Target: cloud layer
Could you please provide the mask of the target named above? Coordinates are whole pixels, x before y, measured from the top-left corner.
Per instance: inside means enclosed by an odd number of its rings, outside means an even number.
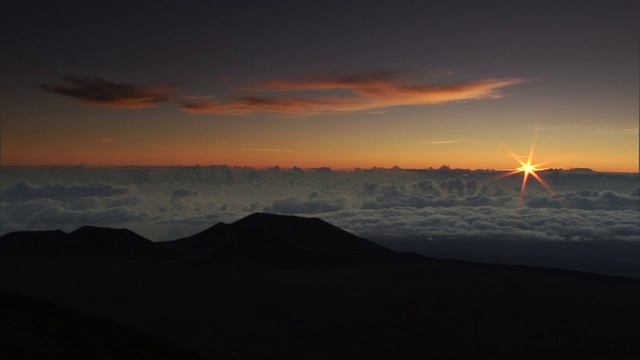
[[[542,174],[559,193],[553,196],[535,182],[529,183],[522,208],[517,209],[520,180],[516,176],[493,182],[496,173],[445,171],[405,171],[398,169],[375,169],[352,171],[333,171],[329,168],[260,170],[223,166],[197,167],[86,169],[79,168],[3,169],[1,229],[3,233],[14,230],[60,229],[69,231],[83,225],[127,227],[153,240],[168,240],[190,235],[222,221],[230,222],[257,211],[319,217],[364,237],[415,238],[425,239],[500,238],[561,241],[612,240],[640,241],[640,194],[637,175],[600,175]]]

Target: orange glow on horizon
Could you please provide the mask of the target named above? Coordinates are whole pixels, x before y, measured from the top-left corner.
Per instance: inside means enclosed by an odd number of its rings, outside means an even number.
[[[426,161],[417,158],[409,159],[389,159],[385,157],[354,157],[338,159],[318,158],[300,156],[275,158],[240,156],[211,156],[179,154],[172,156],[154,156],[149,154],[133,157],[129,154],[111,157],[99,157],[88,154],[58,154],[49,158],[36,154],[30,154],[17,157],[11,157],[3,154],[0,165],[5,166],[29,167],[52,166],[69,166],[82,165],[90,167],[149,166],[166,166],[223,165],[242,167],[252,167],[258,169],[279,166],[283,168],[290,168],[297,167],[306,168],[329,167],[335,170],[367,169],[376,167],[381,168],[391,168],[397,166],[403,169],[437,169],[443,165],[448,165],[453,169],[467,169],[472,171],[480,169],[494,170],[498,172],[506,172],[493,179],[497,180],[523,172],[527,179],[530,175],[539,180],[543,186],[547,187],[537,172],[548,169],[541,167],[543,163],[538,164],[522,165],[512,170],[508,170],[506,165],[499,162],[492,162],[491,165],[485,165],[490,162],[466,161],[453,159],[447,160],[432,160]],[[622,168],[593,168],[599,172],[624,173],[637,173],[637,170]],[[569,170],[574,167],[564,167]]]
[[[170,144],[158,146],[150,142],[125,142],[119,139],[111,141],[93,141],[70,139],[62,143],[56,143],[40,139],[25,139],[3,138],[3,150],[0,154],[0,164],[6,166],[73,166],[81,164],[91,167],[146,166],[163,166],[224,165],[241,167],[266,168],[277,166],[284,168],[306,168],[329,167],[336,170],[345,170],[379,168],[425,169],[432,168],[437,169],[444,165],[454,169],[476,170],[481,169],[504,171],[499,178],[522,173],[527,181],[531,175],[545,186],[537,172],[546,170],[544,163],[533,163],[533,146],[526,161],[505,146],[508,154],[519,162],[518,167],[509,167],[510,159],[488,148],[461,144],[457,153],[421,146],[373,146],[367,143],[352,143],[341,141],[324,148],[315,143],[294,143],[281,146],[268,143],[251,146],[243,144]],[[572,166],[568,157],[562,164],[554,163],[554,167],[569,169],[573,167],[593,167],[595,171],[607,172],[636,173],[637,169],[614,166],[610,163],[578,164]]]

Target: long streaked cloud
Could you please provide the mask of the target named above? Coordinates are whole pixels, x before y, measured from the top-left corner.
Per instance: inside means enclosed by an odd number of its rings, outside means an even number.
[[[86,105],[133,109],[140,108],[146,108],[156,106],[170,99],[174,90],[172,86],[156,87],[151,87],[125,83],[118,83],[110,82],[98,77],[78,77],[71,75],[62,78],[70,85],[41,84],[39,88],[45,91],[75,98],[81,100]]]
[[[496,79],[492,78],[454,84],[428,84],[415,77],[406,76],[394,71],[371,71],[342,76],[328,75],[292,80],[274,80],[258,82],[235,89],[236,93],[223,97],[209,96],[175,96],[173,86],[150,87],[128,83],[119,83],[111,82],[99,77],[81,77],[70,75],[62,77],[66,84],[40,84],[40,90],[67,96],[80,100],[85,105],[132,109],[154,107],[173,98],[180,99],[179,107],[185,112],[198,114],[241,115],[260,112],[300,115],[307,115],[364,111],[379,111],[392,107],[406,105],[430,105],[461,101],[502,98],[501,88],[528,81],[520,78]]]
[[[495,99],[502,97],[499,89],[527,81],[521,78],[499,79],[488,79],[454,84],[440,85],[418,83],[416,78],[402,77],[396,72],[370,72],[344,76],[327,76],[296,80],[277,80],[260,82],[252,86],[241,88],[240,91],[255,94],[245,95],[231,95],[224,100],[216,99],[203,100],[197,99],[184,101],[181,106],[183,110],[191,113],[228,114],[240,115],[258,112],[268,112],[289,114],[310,115],[321,113],[365,111],[404,105],[429,105],[468,100]],[[280,93],[305,91],[305,96],[271,95]],[[343,95],[326,94],[336,90],[349,92]]]

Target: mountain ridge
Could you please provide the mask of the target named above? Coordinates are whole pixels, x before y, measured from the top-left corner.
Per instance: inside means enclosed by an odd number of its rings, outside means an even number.
[[[256,212],[230,223],[219,222],[193,235],[166,242],[154,242],[128,229],[120,229],[87,225],[68,233],[60,230],[16,231],[0,236],[0,257],[39,255],[76,255],[101,256],[153,260],[182,259],[197,259],[196,265],[212,264],[230,265],[236,259],[241,264],[250,263],[289,267],[321,266],[362,260],[366,258],[377,260],[394,258],[403,262],[419,258],[437,260],[408,250],[392,250],[385,246],[350,233],[318,218]],[[542,265],[487,262],[443,257],[443,261],[458,261],[475,263],[487,266],[522,266],[533,268],[580,272],[620,277],[631,277],[624,274],[610,274],[577,269],[567,269]]]
[[[286,240],[301,248],[311,250],[376,253],[388,253],[393,251],[370,241],[352,234],[318,218],[287,215],[272,214],[256,212],[234,222],[230,224],[220,223],[191,236],[174,240],[172,244],[202,248],[215,249],[236,240],[252,238],[278,238]]]
[[[42,231],[24,231],[8,233],[0,237],[0,250],[4,256],[19,255],[86,255],[135,258],[161,259],[171,257],[171,251],[159,246],[152,241],[128,229],[119,229],[86,225],[79,228],[69,233],[60,230]]]
[[[244,359],[267,358],[291,359],[362,358],[372,359],[477,358],[507,359],[574,358],[637,358],[640,353],[636,329],[640,319],[640,280],[562,270],[433,259],[379,249],[320,221],[268,214],[258,214],[231,224],[219,223],[204,231],[201,239],[217,249],[197,248],[179,261],[125,261],[118,257],[70,256],[17,256],[0,260],[0,289],[37,298],[106,318],[168,341],[197,355],[212,359],[227,358]],[[148,243],[127,230],[87,227],[75,233],[79,240],[88,235],[91,246],[106,241],[105,249],[120,242],[109,243],[109,236],[132,236],[132,242],[146,248]],[[316,242],[327,234],[335,234],[336,243],[323,248]],[[316,233],[306,237],[286,226],[292,222]],[[38,235],[68,239],[69,234],[49,231]],[[0,321],[0,332],[10,332],[8,325]],[[189,247],[173,244],[164,249]],[[263,226],[275,223],[271,232]],[[25,331],[38,331],[26,324]],[[342,246],[339,239],[348,239]]]
[[[0,237],[0,249],[5,256],[18,255],[79,255],[133,258],[145,258],[149,260],[186,257],[198,258],[195,264],[252,266],[303,267],[326,266],[369,258],[386,257],[398,254],[380,245],[345,231],[320,219],[264,213],[254,213],[229,224],[220,222],[194,235],[168,242],[156,243],[130,230],[86,225],[68,233],[59,230],[9,233]]]

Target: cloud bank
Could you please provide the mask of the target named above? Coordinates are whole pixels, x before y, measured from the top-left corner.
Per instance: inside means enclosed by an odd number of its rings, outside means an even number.
[[[534,182],[529,183],[522,208],[517,209],[520,180],[517,176],[496,181],[494,172],[469,172],[448,170],[406,171],[399,169],[373,169],[350,171],[333,171],[329,168],[309,169],[287,169],[275,168],[264,170],[223,166],[155,168],[140,167],[83,169],[58,167],[34,169],[4,168],[1,198],[2,214],[0,222],[2,231],[60,229],[70,231],[83,225],[127,227],[153,240],[169,240],[193,234],[221,221],[232,222],[255,211],[319,217],[356,234],[371,238],[469,239],[484,238],[499,238],[559,241],[613,240],[640,241],[640,191],[638,187],[638,175],[576,174],[549,173],[541,175],[559,193],[553,196]]]

